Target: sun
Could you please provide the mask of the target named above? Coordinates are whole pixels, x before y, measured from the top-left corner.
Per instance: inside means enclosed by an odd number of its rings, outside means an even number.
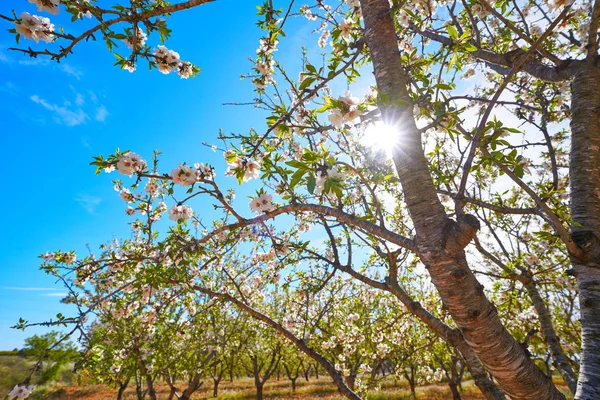
[[[376,122],[368,125],[365,129],[363,136],[360,141],[364,146],[369,147],[375,151],[384,151],[388,157],[391,157],[393,149],[398,142],[399,134],[398,128],[380,121]]]

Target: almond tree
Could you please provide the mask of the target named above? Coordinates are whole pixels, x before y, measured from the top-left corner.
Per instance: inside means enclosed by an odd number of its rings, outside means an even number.
[[[122,196],[148,217],[137,225],[148,241],[133,241],[126,260],[133,265],[144,261],[160,272],[161,282],[231,302],[278,331],[320,362],[339,383],[339,371],[268,315],[250,295],[252,290],[277,287],[280,271],[291,265],[291,279],[302,279],[306,261],[326,264],[325,275],[341,272],[382,291],[389,292],[428,327],[460,352],[477,384],[487,398],[503,398],[485,372],[489,372],[505,394],[518,399],[560,399],[565,398],[503,322],[500,309],[489,300],[494,286],[486,288],[474,273],[516,281],[527,290],[553,361],[577,399],[597,399],[600,379],[598,261],[600,253],[600,120],[598,114],[598,4],[555,2],[415,2],[409,3],[384,0],[351,1],[276,9],[270,1],[259,8],[259,24],[265,31],[249,76],[256,87],[255,104],[268,113],[267,126],[221,137],[228,174],[242,183],[260,177],[261,184],[248,208],[258,215],[251,217],[218,182],[222,170],[202,164],[192,167],[183,163],[169,173],[159,171],[157,159],[150,167],[133,151],[94,159],[99,171],[117,169],[124,175],[137,176],[132,188],[145,181],[147,197],[135,197],[123,185]],[[155,17],[205,3],[193,0],[175,4],[140,1],[106,10],[87,2],[64,0],[64,8],[77,19],[89,13],[98,24],[78,35],[56,31],[49,20],[25,14],[3,18],[15,24],[16,37],[66,44],[55,50],[16,49],[31,56],[48,56],[59,61],[84,39],[101,35],[112,52],[115,40],[123,40],[132,50],[127,57],[116,53],[118,65],[131,71],[143,58],[162,72],[176,72],[185,79],[199,71],[164,46],[151,51],[146,37],[157,32],[162,40],[168,33],[164,20]],[[569,260],[579,295],[579,308],[566,317],[572,321],[581,315],[581,352],[578,378],[557,335],[556,321],[547,304],[552,292],[573,300],[573,290],[556,291],[557,286],[543,284],[549,273],[535,261],[530,269],[521,262],[532,254],[530,247],[545,241],[552,249],[555,262],[563,252],[562,262],[552,270],[564,280]],[[284,38],[286,22],[296,14],[320,22],[318,43],[324,48],[332,41],[324,62],[311,62],[311,54],[304,54],[299,79],[295,79],[275,60],[274,51]],[[449,325],[409,296],[403,276],[425,269],[453,321]],[[213,268],[222,276],[231,272],[218,263],[234,248],[245,255],[237,276],[227,276],[229,291],[215,291],[203,270]],[[335,97],[329,87],[343,80],[348,86],[357,80],[362,68],[373,68],[375,88],[361,100],[349,93]],[[86,258],[70,268],[86,278],[114,263],[114,250],[97,259]],[[481,74],[487,79],[475,96],[460,94],[459,73],[469,63],[476,65],[462,76]],[[153,220],[167,210],[177,224],[165,239],[153,242]],[[364,141],[382,133],[388,134],[391,161],[365,147]],[[191,207],[197,195],[213,201],[217,212],[208,221],[195,216]],[[514,107],[516,117],[525,121],[523,132],[493,114],[498,106]],[[478,252],[502,271],[500,277],[481,269],[484,264],[464,251],[473,240]],[[151,209],[147,206],[175,191],[176,186],[190,187],[173,205]],[[510,229],[521,215],[531,219],[532,243]],[[312,246],[301,230],[311,229],[327,237],[326,247]],[[60,251],[45,267],[55,273],[56,265],[71,264]],[[59,11],[58,0],[35,0],[41,10]],[[207,230],[195,237],[185,226],[188,219]],[[568,165],[560,161],[560,149],[570,145]],[[355,394],[340,382],[338,388],[352,399]],[[565,122],[570,122],[570,132],[556,132]],[[286,216],[297,224],[292,230],[283,221]],[[149,281],[151,275],[135,277],[141,282]],[[517,247],[502,244],[507,236]],[[240,277],[254,279],[252,287]]]

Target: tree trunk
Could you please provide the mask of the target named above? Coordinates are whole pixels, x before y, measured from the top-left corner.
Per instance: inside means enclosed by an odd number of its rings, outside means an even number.
[[[143,400],[145,397],[145,393],[142,388],[142,380],[138,373],[136,372],[135,378],[136,384],[136,393],[138,400]]]
[[[415,229],[418,253],[442,299],[467,342],[507,394],[518,399],[565,399],[562,394],[526,354],[524,350],[501,323],[495,307],[485,297],[483,286],[477,280],[467,264],[464,248],[474,236],[480,224],[473,216],[459,215],[456,222],[448,219],[433,184],[421,142],[421,135],[415,124],[411,99],[407,91],[409,80],[401,61],[397,38],[388,0],[360,0],[365,26],[365,36],[373,63],[377,87],[386,104],[380,104],[383,122],[402,132],[401,140],[393,148],[393,159],[403,191],[405,201]]]
[[[310,363],[306,369],[304,369],[303,374],[305,378],[306,381],[309,382],[310,370],[311,370],[311,366]],[[318,378],[318,372],[317,374],[317,380]]]
[[[581,363],[575,399],[580,400],[600,399],[600,70],[595,65],[595,53],[589,63],[576,72],[572,85],[572,96],[571,145],[569,169],[571,200],[572,238],[583,254],[576,257],[572,255],[573,267],[579,292],[582,333],[582,342]]]
[[[461,397],[460,393],[458,390],[456,383],[452,381],[450,381],[449,380],[448,385],[451,391],[453,398],[453,400],[462,400]]]
[[[128,379],[127,381],[123,382],[124,383],[119,382],[119,389],[117,395],[117,400],[121,400],[123,399],[123,395],[128,385],[129,381]]]
[[[315,377],[317,381],[319,378],[319,365],[317,364],[316,363],[314,367],[315,371]]]
[[[176,389],[173,387],[171,387],[170,390],[168,398],[168,400],[172,400],[174,398],[176,393]]]
[[[220,379],[213,379],[213,397],[217,397],[218,393],[218,388],[220,381]]]
[[[553,362],[567,384],[571,393],[576,394],[577,378],[567,358],[564,353],[557,335],[548,309],[538,290],[535,281],[529,277],[529,281],[524,285],[529,294],[539,318],[541,327],[552,357]],[[551,373],[546,375],[551,377]]]
[[[462,362],[456,379],[456,381],[457,385],[460,392],[463,392],[462,382],[464,375],[465,368],[465,364],[463,363]]]
[[[179,400],[190,400],[193,393],[197,391],[203,384],[204,383],[200,381],[201,377],[201,374],[197,372],[194,375],[189,381],[187,387],[179,397]]]
[[[411,393],[413,400],[417,400],[417,398],[415,380],[414,373],[415,375],[415,370],[414,366],[410,366],[410,376],[403,367],[403,372],[404,376],[408,382],[410,387]]]
[[[255,383],[256,389],[256,399],[259,400],[263,400],[263,384],[261,383]]]
[[[153,380],[145,365],[145,363],[139,357],[138,362],[142,374],[145,379],[147,387],[146,393],[147,393],[151,400],[157,400],[156,393],[156,392],[153,385]]]
[[[153,386],[152,378],[149,376],[146,377],[147,389],[147,393],[150,399],[153,400],[157,400],[156,392]]]
[[[292,386],[292,392],[295,393],[296,391],[296,379],[298,378],[294,378],[292,379],[290,378]]]

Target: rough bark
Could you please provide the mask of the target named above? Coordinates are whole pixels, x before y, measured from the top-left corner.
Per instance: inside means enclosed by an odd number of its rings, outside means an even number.
[[[579,291],[582,332],[582,342],[581,365],[575,399],[580,400],[600,399],[600,183],[600,71],[594,64],[590,63],[576,73],[572,85],[572,105],[570,165],[569,169],[571,194],[571,214],[573,222],[572,233],[573,240],[583,252],[583,256],[573,257],[573,266]]]
[[[278,346],[277,348],[272,350],[271,356],[267,364],[265,369],[263,371],[264,364],[258,362],[258,356],[254,355],[250,356],[252,363],[252,370],[254,377],[257,394],[257,400],[263,399],[263,387],[266,382],[273,374],[279,366],[279,362],[281,358],[280,347]],[[260,375],[262,370],[263,374],[262,379]]]
[[[556,332],[548,309],[537,288],[535,281],[531,279],[524,285],[529,294],[539,318],[541,327],[548,346],[550,350],[551,356],[555,366],[561,374],[573,395],[576,392],[577,380],[576,376],[560,344],[560,341]]]
[[[405,201],[417,235],[416,239],[419,257],[427,269],[442,299],[467,342],[506,393],[517,399],[564,399],[564,397],[528,356],[520,345],[509,333],[502,324],[495,308],[484,295],[483,288],[469,268],[462,248],[470,233],[469,226],[474,226],[468,216],[456,222],[448,219],[434,187],[422,146],[420,133],[416,127],[412,111],[412,103],[407,91],[408,77],[402,66],[397,42],[397,38],[388,0],[360,0],[365,26],[365,36],[373,63],[377,88],[385,101],[380,104],[384,123],[395,127],[401,134],[400,139],[393,149],[393,159],[403,190]]]

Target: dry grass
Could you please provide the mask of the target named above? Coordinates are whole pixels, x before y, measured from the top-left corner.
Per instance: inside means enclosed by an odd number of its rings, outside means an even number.
[[[322,378],[318,380],[313,378],[308,382],[298,380],[296,393],[291,392],[291,382],[284,380],[267,382],[264,389],[265,399],[287,399],[291,400],[310,399],[317,399],[340,400],[344,399],[337,391],[329,378]],[[66,400],[112,400],[116,398],[116,390],[103,385],[85,385],[81,386],[54,387],[50,388],[36,398],[51,400],[55,399]],[[245,378],[229,382],[222,382],[219,387],[219,394],[217,398],[212,397],[212,382],[206,381],[202,388],[194,394],[193,399],[213,399],[232,400],[255,399],[253,380]],[[368,399],[373,400],[398,400],[410,398],[410,391],[406,385],[398,381],[399,386],[391,386],[392,382],[387,382],[382,390],[369,392]],[[417,389],[419,399],[436,400],[452,399],[452,397],[447,387],[440,385],[429,385]],[[483,398],[470,381],[463,385],[464,389],[462,396],[464,400],[474,400]],[[162,384],[157,384],[158,399],[167,399],[169,392],[168,387]],[[136,399],[134,388],[130,387],[125,394],[125,399],[130,400]]]

